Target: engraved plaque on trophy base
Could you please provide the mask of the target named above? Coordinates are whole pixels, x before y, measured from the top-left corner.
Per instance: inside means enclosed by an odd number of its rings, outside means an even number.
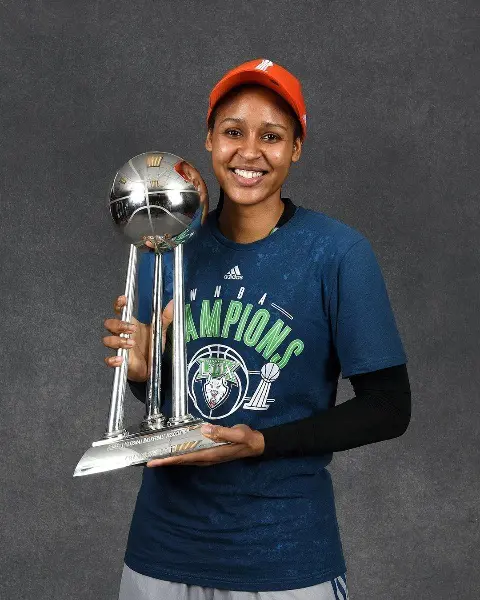
[[[143,464],[155,458],[164,458],[193,452],[215,446],[223,445],[228,442],[215,442],[205,437],[200,430],[205,421],[196,419],[188,423],[150,431],[142,430],[141,426],[131,427],[124,436],[110,439],[104,439],[94,442],[91,448],[86,451],[75,469],[74,476],[80,476],[110,471],[130,466]]]

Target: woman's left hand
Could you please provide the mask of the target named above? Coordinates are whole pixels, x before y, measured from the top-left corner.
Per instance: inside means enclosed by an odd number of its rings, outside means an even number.
[[[201,431],[204,436],[214,441],[225,441],[231,443],[223,445],[176,456],[152,460],[147,463],[147,467],[175,465],[202,466],[207,466],[230,461],[242,458],[258,456],[262,454],[264,450],[264,439],[262,433],[252,429],[248,426],[243,424],[236,425],[230,428],[216,425],[207,424],[202,426]]]

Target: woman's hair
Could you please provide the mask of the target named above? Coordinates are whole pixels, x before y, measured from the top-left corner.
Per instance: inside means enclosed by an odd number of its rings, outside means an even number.
[[[251,87],[266,87],[259,84],[246,83],[234,87],[221,98],[212,111],[208,120],[207,126],[208,130],[213,130],[218,109],[226,102],[239,93],[243,89]],[[279,96],[282,99],[285,109],[289,114],[293,122],[294,128],[294,140],[298,138],[302,139],[302,126],[297,116],[287,102]]]

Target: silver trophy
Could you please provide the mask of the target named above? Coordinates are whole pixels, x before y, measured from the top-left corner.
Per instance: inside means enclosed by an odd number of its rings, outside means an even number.
[[[117,172],[110,190],[108,204],[115,225],[130,242],[130,249],[125,292],[127,303],[122,312],[121,320],[131,322],[136,284],[137,252],[148,249],[147,240],[153,245],[155,253],[149,371],[144,419],[139,425],[124,428],[124,403],[127,380],[128,349],[117,349],[117,356],[123,357],[122,365],[115,368],[113,386],[106,432],[101,440],[95,441],[82,457],[75,469],[74,476],[93,474],[144,463],[151,459],[187,453],[218,445],[202,435],[200,429],[204,421],[189,414],[185,336],[184,310],[183,244],[192,238],[203,222],[208,212],[208,196],[201,176],[194,167],[176,155],[164,152],[153,151],[133,157]],[[171,250],[174,254],[173,298],[174,302],[172,376],[172,417],[167,420],[161,411],[162,310],[162,255]]]

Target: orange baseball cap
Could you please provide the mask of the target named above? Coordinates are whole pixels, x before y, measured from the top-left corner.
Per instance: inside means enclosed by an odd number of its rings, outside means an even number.
[[[302,131],[302,142],[306,135],[306,109],[300,81],[283,67],[267,59],[257,59],[246,62],[227,72],[211,91],[209,99],[209,107],[207,115],[207,122],[215,105],[223,96],[235,86],[247,83],[256,83],[271,89],[282,97],[291,107],[301,123]]]

